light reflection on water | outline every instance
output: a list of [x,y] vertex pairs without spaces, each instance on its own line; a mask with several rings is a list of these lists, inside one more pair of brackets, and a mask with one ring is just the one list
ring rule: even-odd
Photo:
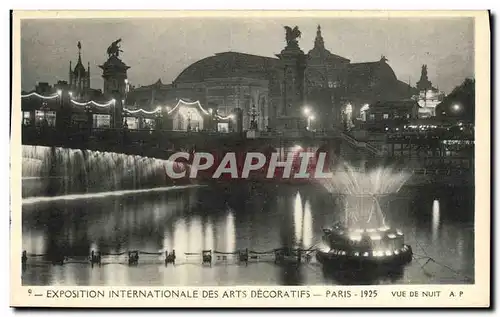
[[225,221],[226,221],[225,241],[227,242],[224,252],[229,252],[227,253],[233,252],[236,250],[235,245],[236,245],[235,236],[235,230],[234,217],[232,211],[228,211]]
[[303,248],[308,249],[312,247],[313,247],[314,243],[313,242],[314,237],[313,236],[313,224],[311,208],[310,203],[309,201],[306,201],[304,208],[304,216],[302,228],[303,228],[302,245]]
[[440,200],[435,200],[433,201],[432,212],[432,239],[434,243],[438,240],[439,236],[440,213],[439,201]]
[[293,213],[294,226],[295,234],[295,242],[299,245],[301,244],[302,236],[302,224],[303,210],[302,201],[300,193],[297,193],[295,199]]
[[[176,251],[178,265],[163,265],[161,256],[141,257],[143,261],[157,261],[132,267],[125,266],[126,256],[119,258],[118,263],[91,268],[84,264],[67,264],[63,267],[33,264],[29,265],[23,276],[24,283],[32,285],[216,285],[335,284],[339,282],[323,274],[320,266],[312,263],[299,268],[281,267],[270,262],[250,263],[248,267],[215,261],[212,268],[202,266],[200,255],[185,256],[184,252],[198,253],[204,250],[231,252],[247,248],[254,251],[266,251],[295,242],[301,248],[310,248],[320,239],[322,227],[331,223],[338,215],[339,209],[330,196],[315,189],[301,187],[297,189],[258,189],[253,192],[237,189],[208,188],[150,195],[140,195],[68,202],[53,202],[23,206],[23,248],[30,253],[62,252],[75,255],[88,255],[90,250],[99,250],[105,253],[117,253],[129,250],[153,252]],[[382,209],[387,210],[390,222],[405,232],[407,240],[416,254],[425,253],[442,263],[461,271],[470,277],[474,275],[473,221],[472,212],[463,202],[459,205],[442,198],[437,203],[423,192],[416,191],[404,198],[382,203]],[[415,261],[404,270],[403,275],[392,280],[376,280],[371,283],[464,283],[463,278],[440,266],[427,264],[425,274]],[[457,214],[463,214],[466,219],[456,219]]]

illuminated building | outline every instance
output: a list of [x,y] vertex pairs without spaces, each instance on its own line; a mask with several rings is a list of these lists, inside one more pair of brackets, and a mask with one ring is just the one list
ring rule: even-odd
[[[194,63],[179,74],[172,84],[163,84],[160,79],[153,85],[140,87],[130,91],[126,104],[132,104],[145,109],[152,109],[158,105],[168,106],[173,108],[179,100],[191,102],[199,102],[205,110],[211,109],[217,115],[224,118],[233,115],[241,124],[241,130],[247,130],[250,126],[252,108],[258,113],[257,124],[259,130],[265,130],[269,125],[269,118],[274,114],[270,113],[270,103],[275,105],[274,110],[280,100],[271,98],[270,90],[277,89],[269,83],[273,83],[279,87],[279,83],[272,78],[274,65],[277,61],[276,59],[232,52],[217,54]],[[197,120],[208,115],[197,106],[191,109],[191,116]]]
[[122,127],[123,102],[128,89],[127,72],[128,67],[115,55],[110,54],[108,60],[99,67],[103,69],[104,91],[90,88],[90,63],[86,70],[82,63],[81,44],[78,41],[78,60],[76,65],[73,69],[70,61],[69,82],[61,81],[52,86],[47,83],[39,83],[34,91],[22,93],[23,125],[50,126],[62,125],[81,129],[86,128],[99,128]]
[[[198,61],[184,69],[171,84],[164,84],[159,80],[151,85],[139,87],[130,91],[127,97],[127,105],[152,110],[161,105],[173,108],[179,100],[194,102],[198,101],[205,110],[211,109],[221,117],[233,116],[233,130],[248,130],[254,116],[258,130],[275,129],[278,121],[283,115],[283,96],[284,82],[282,61],[275,57],[267,57],[235,52],[221,52]],[[331,53],[326,47],[318,25],[314,46],[307,54],[305,74],[305,106],[311,107],[316,119],[313,126],[318,129],[328,129],[334,126],[353,126],[353,119],[360,117],[360,110],[364,105],[380,101],[395,101],[409,99],[412,94],[412,88],[406,83],[399,81],[384,56],[379,61],[363,63],[353,63],[348,59]],[[197,106],[192,109],[192,117],[210,117],[197,110]],[[350,123],[343,122],[347,118]]]
[[417,102],[413,100],[402,100],[404,101],[377,102],[370,105],[364,113],[366,117],[365,127],[369,130],[380,131],[385,131],[402,125],[416,119],[418,116],[419,107]]
[[417,88],[418,94],[412,97],[415,100],[417,100],[419,107],[418,113],[420,118],[425,118],[432,117],[436,116],[436,106],[443,101],[444,97],[445,97],[444,93],[433,87],[431,81],[429,81],[427,73],[427,65],[422,65],[421,75],[420,79],[417,83]]
[[[86,70],[81,61],[81,43],[78,44],[78,63],[70,70],[68,87],[61,89],[69,93],[61,97],[57,106],[52,102],[52,108],[62,107],[71,112],[70,117],[71,124],[76,127],[147,129],[161,125],[162,130],[240,132],[252,129],[262,131],[283,129],[279,122],[292,114],[307,123],[288,126],[292,129],[306,129],[319,130],[337,127],[349,130],[354,127],[356,118],[366,117],[366,106],[381,102],[393,102],[410,99],[413,88],[398,79],[384,56],[376,62],[352,63],[349,59],[331,53],[325,46],[319,25],[313,47],[304,55],[304,72],[291,81],[302,80],[300,92],[304,97],[294,98],[294,109],[287,110],[286,99],[294,96],[286,93],[292,85],[284,64],[291,63],[291,59],[283,58],[283,53],[273,57],[259,56],[235,52],[222,52],[202,59],[185,68],[171,83],[165,84],[158,80],[154,84],[135,88],[130,86],[127,76],[128,66],[118,57],[120,50],[118,44],[121,40],[113,42],[108,49],[108,58],[102,66],[103,91],[90,88],[90,64]],[[32,108],[40,108],[40,98],[25,97],[23,101],[23,109],[29,103],[34,103]],[[301,107],[308,107],[312,111],[306,117],[302,115]],[[54,87],[45,96],[55,93],[60,88]]]
[[29,93],[23,93],[22,114],[22,124],[26,126],[49,127],[55,127],[57,122],[57,112],[61,110],[61,95],[51,86],[46,83],[39,83],[34,91]]

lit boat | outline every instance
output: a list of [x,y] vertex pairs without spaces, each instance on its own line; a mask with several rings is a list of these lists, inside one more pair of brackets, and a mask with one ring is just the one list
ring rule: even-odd
[[323,245],[316,253],[317,260],[324,264],[337,264],[342,266],[375,265],[403,265],[409,263],[412,259],[412,250],[410,246],[404,243],[404,234],[399,230],[392,229],[387,227],[375,228],[347,228],[341,224],[337,224],[332,227],[323,229]]
[[377,199],[374,195],[351,195],[346,197],[345,216],[344,222],[338,222],[331,227],[323,229],[322,246],[316,253],[317,260],[323,263],[328,262],[330,265],[336,263],[343,266],[373,264],[404,265],[412,260],[412,248],[404,242],[404,235],[400,230],[391,228],[386,225],[380,206]]

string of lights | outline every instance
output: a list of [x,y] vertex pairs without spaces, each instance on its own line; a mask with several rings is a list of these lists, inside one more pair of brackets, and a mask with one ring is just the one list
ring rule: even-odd
[[210,112],[204,109],[199,101],[191,102],[187,102],[181,99],[180,99],[176,105],[175,107],[170,110],[167,111],[168,114],[170,114],[176,110],[176,109],[182,105],[189,105],[187,106],[197,105],[200,110],[205,114],[207,115],[211,113]]
[[86,106],[90,104],[92,104],[99,107],[108,107],[116,102],[116,101],[114,98],[106,103],[102,104],[96,102],[92,100],[84,103],[78,102],[74,100],[69,100],[74,104],[80,106]]
[[33,96],[35,96],[42,99],[54,99],[60,96],[61,95],[57,93],[49,96],[44,96],[39,94],[35,92],[33,92],[25,95],[21,95],[22,98],[27,98]]
[[[170,115],[182,105],[191,106],[195,105],[206,115],[211,114],[211,111],[206,110],[199,101],[192,102],[188,102],[180,99],[174,108],[170,109],[167,106],[167,114]],[[94,105],[102,108],[106,108],[116,103],[115,98],[105,103],[99,103],[95,101],[91,100],[86,102],[79,102],[70,98],[70,102],[78,106],[83,106]],[[139,113],[150,114],[154,114],[158,113],[162,111],[162,107],[158,106],[155,110],[150,111],[142,109],[132,109],[124,108],[123,110],[131,114]],[[34,92],[25,95],[21,95],[22,98],[26,98],[34,96],[43,99],[54,99],[61,96],[61,92],[56,93],[56,94],[48,96],[44,96]],[[233,115],[224,116],[216,115],[214,116],[220,120],[225,120],[232,119]]]
[[160,112],[161,112],[161,107],[158,106],[155,110],[151,111],[148,111],[143,109],[139,109],[133,110],[125,108],[123,110],[129,113],[133,114],[141,112],[145,114],[154,114]]
[[233,115],[230,115],[223,117],[219,115],[216,115],[215,117],[220,120],[225,120],[232,119],[233,117]]

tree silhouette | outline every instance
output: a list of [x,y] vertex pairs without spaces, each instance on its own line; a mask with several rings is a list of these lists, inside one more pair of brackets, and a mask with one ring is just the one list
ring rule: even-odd
[[475,117],[475,80],[472,78],[466,78],[461,85],[455,87],[451,93],[445,97],[443,101],[436,107],[436,116],[443,118],[451,118],[474,123]]

